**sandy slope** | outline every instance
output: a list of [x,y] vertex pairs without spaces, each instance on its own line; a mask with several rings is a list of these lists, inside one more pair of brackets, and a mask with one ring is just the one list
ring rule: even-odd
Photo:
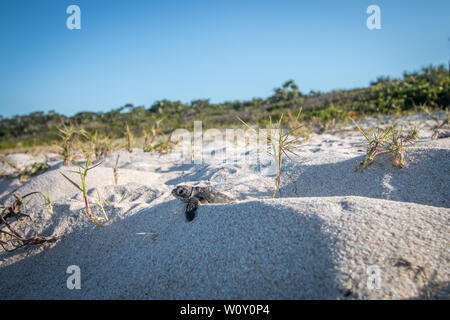
[[[37,189],[48,190],[54,202],[54,213],[50,213],[38,196],[31,198],[27,207],[33,218],[32,222],[24,221],[18,229],[26,234],[55,235],[62,237],[56,243],[40,247],[23,249],[10,253],[0,252],[0,298],[65,299],[79,298],[226,299],[272,299],[327,298],[331,299],[449,298],[449,260],[450,138],[430,142],[429,137],[422,137],[418,146],[407,151],[407,167],[400,169],[391,167],[389,158],[381,159],[363,172],[356,170],[364,149],[360,134],[349,131],[339,135],[316,135],[299,149],[299,158],[286,162],[280,198],[271,199],[274,176],[265,165],[243,162],[224,164],[196,165],[174,163],[170,157],[136,151],[130,154],[120,150],[109,157],[87,177],[91,202],[95,203],[96,189],[112,203],[106,209],[110,220],[104,229],[97,227],[84,215],[81,196],[58,172],[67,170],[59,164],[20,186],[15,180],[2,181],[2,202],[10,201],[9,193],[14,190],[21,195]],[[186,223],[184,216],[184,205],[170,195],[170,190],[179,183],[212,186],[234,197],[234,203],[201,206],[194,222]],[[82,290],[68,290],[66,269],[70,264],[81,267]],[[120,153],[119,185],[114,187],[112,171],[116,153]],[[374,269],[380,276],[379,288],[371,289],[368,282]],[[205,150],[217,149],[217,145],[211,144]]]

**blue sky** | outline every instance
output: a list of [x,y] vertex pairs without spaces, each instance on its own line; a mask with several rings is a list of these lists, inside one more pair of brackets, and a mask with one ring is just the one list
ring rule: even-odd
[[[251,0],[164,1],[138,0],[129,1],[73,0],[35,1],[1,0],[0,5],[0,115],[8,116],[52,109],[69,116],[81,111],[108,111],[128,103],[150,107],[156,100],[167,99],[188,102],[194,99],[209,98],[212,102],[270,96],[273,89],[289,79],[294,79],[302,91],[362,87],[382,74],[400,77],[403,71],[413,71],[430,64],[448,64],[450,49],[450,1],[381,1],[377,0],[329,1],[279,1]],[[367,30],[366,25],[366,7],[376,3],[381,9],[381,30]],[[68,30],[66,26],[66,7],[76,3],[81,9],[81,30]]]

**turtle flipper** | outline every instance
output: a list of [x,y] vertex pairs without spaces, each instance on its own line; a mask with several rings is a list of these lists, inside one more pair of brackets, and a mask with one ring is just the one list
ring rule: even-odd
[[197,208],[198,208],[200,202],[198,198],[194,197],[193,197],[189,199],[186,209],[185,214],[187,221],[192,221],[195,217]]

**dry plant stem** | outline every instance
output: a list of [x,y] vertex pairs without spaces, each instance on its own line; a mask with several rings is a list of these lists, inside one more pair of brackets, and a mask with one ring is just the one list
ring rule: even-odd
[[80,148],[83,152],[85,154],[86,158],[90,157],[92,159],[99,159],[104,157],[112,153],[116,149],[120,147],[114,143],[111,138],[107,135],[100,137],[96,130],[95,133],[86,135],[88,141],[84,141],[81,145]]
[[66,148],[65,146],[64,153],[64,163],[66,167],[70,166],[71,152],[71,146],[67,146]]
[[397,167],[403,168],[405,166],[404,153],[402,150],[400,150],[396,152],[395,151],[394,156],[392,162],[393,165]]
[[16,170],[19,174],[19,183],[23,183],[24,181],[24,170],[23,170],[19,167],[13,162],[5,157],[4,156],[4,161],[11,167]]
[[280,188],[281,182],[281,176],[282,158],[282,154],[279,149],[276,156],[278,156],[277,161],[278,159],[277,166],[277,172],[276,183],[276,187],[272,196],[274,199],[276,195]]
[[165,143],[159,148],[159,152],[162,154],[163,153],[167,153],[169,151],[169,147],[171,143],[171,141],[172,135],[174,131],[173,129],[169,134],[167,138]]
[[158,119],[160,120],[156,120],[151,130],[152,131],[152,135],[151,139],[150,144],[154,144],[153,143],[158,133],[162,119]]
[[97,188],[96,190],[97,196],[97,203],[99,207],[100,207],[104,217],[104,220],[107,221],[109,220],[105,210],[104,207],[103,203],[104,201],[102,197],[101,197],[99,192]]
[[[447,107],[446,112],[446,117],[441,123],[439,118],[432,115],[430,111],[425,108],[424,110],[427,115],[433,120],[437,123],[436,124],[433,128],[432,127],[433,133],[431,138],[433,139],[440,135],[438,130],[441,129],[450,124],[450,113]],[[443,138],[448,137],[448,134],[443,133],[442,136]]]
[[[26,238],[20,235],[7,221],[9,219],[16,218],[15,222],[20,220],[24,217],[31,219],[31,217],[21,212],[21,208],[23,204],[23,199],[31,195],[41,193],[39,192],[32,192],[22,197],[16,194],[12,194],[16,199],[13,204],[9,207],[1,206],[2,210],[3,209],[0,215],[0,223],[3,227],[0,231],[2,237],[0,240],[0,246],[6,251],[10,252],[22,247],[29,245],[36,245],[41,244],[47,242],[53,242],[57,240],[57,237],[50,237],[34,236],[30,238]],[[7,248],[12,246],[12,249]],[[9,231],[4,230],[5,228]]]
[[[294,139],[288,139],[298,129],[303,126],[301,125],[287,132],[283,133],[282,130],[282,125],[283,113],[280,117],[274,128],[271,117],[269,117],[269,124],[267,130],[267,143],[271,146],[272,152],[267,150],[266,152],[273,157],[277,167],[276,179],[275,184],[275,189],[272,196],[274,199],[279,190],[281,185],[281,175],[283,155],[290,158],[288,153],[293,155],[297,155],[294,151],[293,145],[298,142],[298,139],[294,137]],[[238,117],[236,118],[243,123],[246,127],[252,130],[257,134],[256,130],[249,125],[244,121]]]
[[[272,155],[276,162],[277,166],[277,170],[276,187],[272,196],[274,199],[279,190],[281,185],[281,174],[282,166],[283,154],[288,158],[290,158],[288,152],[294,155],[296,155],[293,151],[292,145],[298,142],[297,137],[289,141],[289,138],[295,130],[298,130],[301,126],[294,128],[286,133],[282,133],[282,123],[283,114],[282,114],[276,126],[276,132],[275,134],[271,131],[270,138],[270,142],[272,142],[272,146],[274,151]],[[272,121],[270,117],[270,131],[272,128]],[[272,137],[278,137],[278,140],[276,140]]]
[[157,151],[158,152],[161,154],[165,154],[169,152],[169,148],[172,146],[174,146],[179,143],[180,140],[176,141],[175,142],[171,141],[172,135],[174,131],[175,130],[172,130],[167,137],[165,142],[160,142],[154,145],[147,148],[146,151],[149,152]]
[[149,137],[147,132],[144,128],[143,133],[144,137],[143,152],[147,152],[146,151],[148,147],[148,139]]
[[407,144],[413,145],[417,142],[417,138],[419,133],[416,124],[415,127],[409,131],[407,135],[402,135],[402,129],[398,132],[395,128],[392,132],[392,137],[390,145],[390,151],[394,153],[394,157],[392,161],[393,165],[401,168],[405,166],[404,155],[404,150]]
[[116,186],[118,183],[118,163],[120,155],[118,155],[116,159],[115,167],[113,168],[114,182]]
[[128,125],[129,124],[126,124],[126,128],[127,144],[127,151],[131,153],[132,151],[132,143],[133,135]]
[[69,126],[64,125],[62,128],[58,128],[58,129],[60,133],[59,135],[62,140],[62,147],[61,145],[64,160],[65,166],[70,166],[70,165],[72,158],[72,151],[74,142],[77,135],[85,135],[87,134],[85,130],[80,128],[75,127],[75,126],[70,123]]
[[310,136],[309,130],[308,129],[304,124],[300,123],[300,118],[302,111],[302,107],[300,107],[298,112],[295,118],[290,110],[288,110],[288,114],[289,122],[288,121],[289,127],[292,131],[293,137],[294,135],[297,139],[297,143],[301,135],[305,140],[308,140]]
[[161,119],[157,120],[156,120],[151,129],[151,137],[149,140],[149,135],[147,131],[146,130],[142,131],[144,132],[144,146],[143,150],[144,152],[148,152],[154,149],[153,144],[157,136],[159,130]]
[[373,129],[369,131],[365,131],[352,119],[357,128],[366,140],[368,144],[365,158],[363,162],[361,162],[362,168],[366,168],[373,163],[375,157],[381,154],[388,152],[386,148],[387,138],[392,129],[392,128],[387,129],[389,130],[384,131],[380,128]]

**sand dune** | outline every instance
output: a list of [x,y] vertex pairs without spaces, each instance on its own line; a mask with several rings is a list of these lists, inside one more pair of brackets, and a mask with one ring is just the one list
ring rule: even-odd
[[[299,149],[299,158],[286,162],[279,197],[272,199],[274,175],[263,166],[242,162],[226,164],[197,165],[176,163],[169,157],[135,150],[131,153],[118,151],[107,157],[101,165],[90,173],[87,180],[91,204],[95,204],[96,190],[112,203],[105,208],[110,219],[105,228],[96,227],[84,213],[81,195],[58,173],[67,171],[59,162],[48,171],[20,185],[16,181],[4,180],[1,186],[1,200],[8,203],[12,191],[22,194],[37,190],[49,191],[54,204],[54,213],[49,212],[40,196],[32,196],[26,205],[34,221],[22,221],[18,230],[26,234],[55,235],[61,237],[56,243],[18,250],[11,253],[0,252],[0,299],[86,299],[91,298],[176,299],[361,299],[450,298],[449,258],[450,138],[433,141],[423,138],[417,146],[408,150],[406,168],[393,168],[388,157],[381,158],[364,171],[356,170],[364,154],[361,136],[352,131],[339,135],[316,135]],[[233,197],[233,203],[204,205],[199,208],[196,219],[189,223],[184,220],[184,204],[172,197],[170,192],[174,186],[181,183],[211,186]],[[77,264],[81,270],[81,290],[68,290],[66,268]],[[114,186],[112,170],[118,152],[120,156],[119,185]],[[369,282],[374,271],[381,277],[374,288]],[[93,205],[95,212],[100,216],[100,210]]]

